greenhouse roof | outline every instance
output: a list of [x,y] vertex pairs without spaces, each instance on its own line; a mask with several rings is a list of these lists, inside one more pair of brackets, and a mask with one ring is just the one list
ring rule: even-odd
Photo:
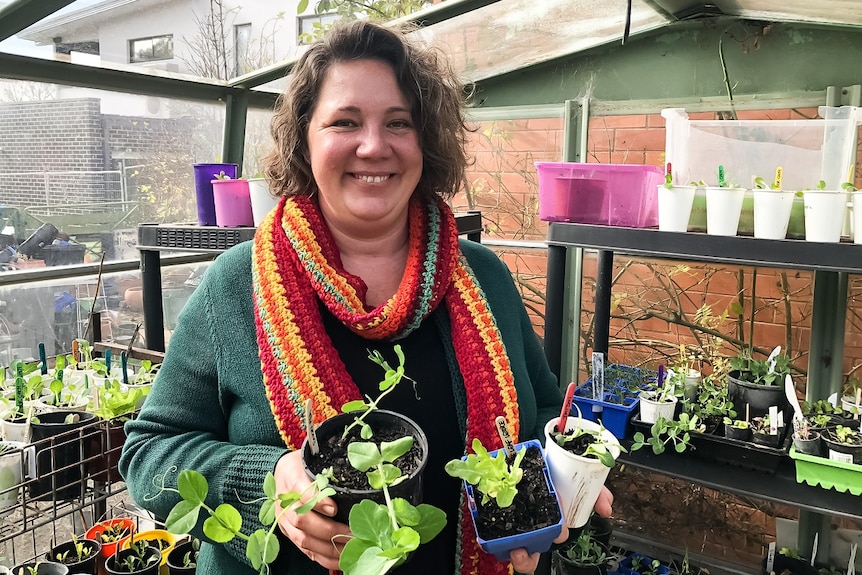
[[[478,82],[612,43],[625,43],[628,37],[640,35],[678,22],[723,16],[770,22],[801,22],[850,27],[862,27],[862,3],[855,0],[720,0],[707,2],[680,0],[444,0],[408,17],[425,25],[421,32],[449,51],[455,65],[466,79]],[[283,78],[303,48],[294,44],[272,51],[280,56],[245,71],[239,76],[228,74],[215,79],[171,67],[130,62],[125,43],[111,49],[112,36],[121,23],[152,22],[159,17],[170,18],[184,6],[188,22],[199,3],[192,0],[16,0],[5,4],[0,0],[0,78],[52,82],[158,95],[186,96],[193,99],[211,99],[220,92],[252,89],[251,104],[267,105],[282,87]],[[179,34],[173,39],[174,45],[187,37]],[[142,29],[141,36],[157,36],[152,34]]]

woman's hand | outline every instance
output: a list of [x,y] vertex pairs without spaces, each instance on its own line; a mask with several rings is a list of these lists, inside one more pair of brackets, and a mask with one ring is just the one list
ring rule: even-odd
[[613,494],[606,486],[602,486],[602,489],[594,506],[594,511],[599,515],[606,518],[610,517],[612,513],[612,506],[614,498]]
[[[540,553],[528,554],[525,548],[520,548],[510,551],[510,561],[515,572],[525,574],[533,574],[538,566],[540,557]],[[554,543],[563,543],[568,539],[569,533],[567,525],[563,524],[561,533],[554,541]]]
[[[540,553],[528,554],[526,549],[520,548],[510,551],[510,560],[515,572],[527,574],[533,574],[538,565]],[[610,517],[612,513],[613,494],[607,487],[603,486],[601,491],[594,506],[594,511],[599,515],[603,517]],[[564,523],[561,534],[554,541],[554,543],[564,543],[568,538],[569,533],[567,527]]]
[[[285,511],[278,520],[280,530],[307,556],[313,561],[330,570],[338,570],[338,563],[341,552],[350,534],[348,526],[330,519],[336,512],[335,502],[330,498],[326,498],[316,504],[311,512],[299,516],[291,510]],[[311,482],[303,468],[300,451],[293,451],[281,457],[275,468],[276,494],[290,491],[303,492]],[[310,490],[303,494],[303,501],[308,500],[312,494]]]

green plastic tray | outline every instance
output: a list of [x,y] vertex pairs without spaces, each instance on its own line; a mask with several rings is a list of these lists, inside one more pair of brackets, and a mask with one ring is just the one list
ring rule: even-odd
[[795,448],[791,447],[789,454],[795,461],[796,475],[797,482],[815,486],[820,486],[826,489],[833,489],[840,492],[848,492],[854,495],[862,495],[862,465],[834,461],[827,458],[800,453],[796,452]]

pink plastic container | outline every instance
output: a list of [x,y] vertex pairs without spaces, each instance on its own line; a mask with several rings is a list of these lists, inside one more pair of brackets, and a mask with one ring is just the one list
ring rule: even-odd
[[236,180],[212,180],[215,207],[216,225],[222,227],[254,226],[248,181],[243,179]]
[[568,222],[626,227],[652,227],[658,225],[657,186],[665,180],[662,168],[654,166],[618,164],[599,164],[560,162],[536,162],[539,187],[539,211],[541,220],[556,222]]

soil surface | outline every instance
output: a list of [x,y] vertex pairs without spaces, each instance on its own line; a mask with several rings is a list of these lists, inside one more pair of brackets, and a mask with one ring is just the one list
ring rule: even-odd
[[[334,483],[339,487],[347,489],[370,490],[370,486],[365,472],[360,472],[350,465],[347,455],[347,446],[354,441],[367,441],[359,438],[359,427],[354,427],[343,441],[340,432],[328,438],[320,438],[320,449],[318,454],[305,463],[312,473],[316,474],[328,467],[332,467],[334,474]],[[392,463],[399,468],[406,477],[419,468],[423,454],[416,437],[409,451]],[[382,422],[377,422],[373,427],[373,435],[370,440],[379,446],[382,441],[393,441],[405,435],[403,428],[388,427]]]
[[523,471],[523,477],[517,487],[518,491],[512,504],[505,508],[499,508],[493,498],[482,506],[481,495],[477,493],[476,504],[478,513],[476,524],[479,536],[486,541],[533,531],[556,524],[561,520],[559,507],[555,496],[550,493],[543,471],[544,461],[538,448],[530,446],[521,464]]

